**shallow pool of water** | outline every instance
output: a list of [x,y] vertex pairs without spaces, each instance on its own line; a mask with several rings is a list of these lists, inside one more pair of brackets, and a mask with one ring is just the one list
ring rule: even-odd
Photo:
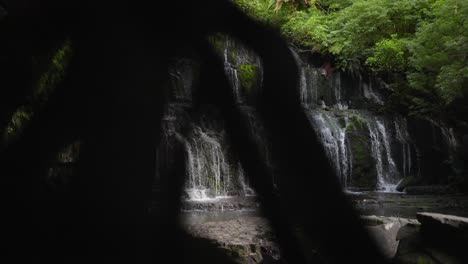
[[348,197],[352,200],[355,207],[362,215],[368,215],[389,216],[409,218],[415,218],[417,212],[431,212],[463,216],[468,216],[468,196],[462,195],[410,195],[402,193],[368,192],[363,192],[361,193],[348,193]]

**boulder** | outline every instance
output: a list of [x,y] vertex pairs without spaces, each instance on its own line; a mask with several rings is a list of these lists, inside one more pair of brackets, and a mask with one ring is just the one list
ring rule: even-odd
[[417,184],[418,181],[416,177],[412,176],[408,176],[408,177],[403,178],[398,184],[396,188],[397,191],[402,192],[408,187]]
[[374,239],[384,255],[385,256],[390,259],[394,257],[396,253],[399,242],[396,239],[397,233],[401,226],[399,222],[392,222],[384,224],[375,226],[368,226],[367,228],[370,234]]
[[392,259],[395,255],[399,246],[399,241],[398,236],[401,236],[401,229],[408,225],[415,226],[419,223],[414,219],[409,219],[393,217],[375,216],[361,216],[361,219],[366,226],[370,234],[374,239],[384,255],[389,259]]
[[468,253],[467,249],[468,239],[468,218],[451,215],[447,215],[441,214],[424,212],[426,213],[418,213],[417,218],[421,224],[421,234],[424,244],[426,250],[429,254],[443,263],[468,263]]
[[468,218],[451,215],[447,215],[435,213],[424,212],[422,213],[417,213],[417,217],[418,221],[422,224],[423,229],[431,230],[439,230],[443,229],[448,230],[454,230],[457,234],[468,236]]
[[216,221],[192,224],[185,227],[189,234],[195,237],[206,239],[215,244],[220,248],[226,250],[226,253],[233,258],[234,263],[241,264],[270,263],[281,263],[281,258],[279,248],[276,242],[276,238],[273,233],[271,228],[268,223],[267,219],[260,217],[239,217],[235,219],[224,221]]

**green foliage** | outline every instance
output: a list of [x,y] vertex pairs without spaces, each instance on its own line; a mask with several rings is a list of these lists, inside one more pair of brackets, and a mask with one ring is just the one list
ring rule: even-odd
[[242,64],[237,67],[238,74],[241,86],[249,93],[251,93],[258,80],[258,76],[257,71],[254,65],[250,64]]
[[[256,19],[281,29],[283,35],[298,46],[334,55],[339,66],[343,69],[350,71],[361,70],[368,58],[372,57],[369,63],[379,71],[383,70],[387,67],[401,69],[406,62],[396,61],[389,61],[389,52],[399,52],[395,49],[403,49],[402,42],[392,36],[399,36],[403,38],[414,33],[419,22],[430,16],[430,10],[436,0],[416,0],[412,1],[402,0],[321,0],[309,1],[309,5],[298,6],[293,0],[282,5],[279,11],[275,13],[273,6],[275,1],[257,0],[234,0],[238,5],[249,14]],[[406,57],[400,56],[399,60]],[[380,59],[386,60],[381,63]]]
[[25,106],[21,107],[12,115],[11,120],[6,129],[4,133],[3,140],[7,141],[11,139],[16,135],[22,132],[26,123],[32,118],[32,112],[25,107],[23,107]]
[[58,48],[52,56],[48,67],[39,80],[37,86],[34,93],[34,97],[39,100],[42,105],[48,100],[49,95],[55,88],[64,78],[66,68],[70,58],[72,49],[70,40],[66,40],[61,47]]
[[44,71],[40,76],[35,87],[29,103],[19,107],[13,114],[11,120],[4,131],[2,144],[7,144],[19,136],[20,136],[23,131],[38,110],[45,105],[50,95],[59,83],[63,80],[72,51],[72,46],[70,41],[66,40],[60,47],[53,52]]
[[395,88],[395,94],[391,100],[395,107],[405,107],[404,112],[417,116],[435,113],[449,107],[460,98],[467,98],[468,88],[468,2],[453,0],[325,0],[301,1],[283,1],[281,7],[275,11],[275,0],[234,0],[243,10],[256,19],[279,29],[286,39],[300,48],[332,55],[338,68],[350,72],[370,72],[381,76]]
[[207,38],[208,41],[214,49],[214,50],[220,54],[222,54],[224,49],[225,37],[224,35],[220,34],[212,34],[214,35],[209,35]]
[[275,28],[280,28],[282,24],[286,23],[290,14],[294,12],[298,8],[294,5],[290,4],[283,5],[280,9],[275,11],[276,0],[234,0],[235,3],[245,12],[254,19],[267,25],[271,26]]
[[367,121],[361,116],[357,114],[352,114],[349,118],[350,121],[346,127],[346,129],[344,130],[348,131],[362,129],[366,128],[367,124]]
[[445,1],[438,1],[433,12],[433,19],[423,22],[418,29],[414,39],[411,43],[412,53],[410,60],[412,69],[408,74],[410,85],[416,89],[420,89],[435,90],[443,100],[445,104],[450,104],[455,98],[462,97],[466,93],[468,77],[468,3],[454,0],[447,0]]
[[331,12],[335,12],[342,9],[352,5],[353,1],[351,0],[319,0],[314,2],[315,6],[323,11],[328,13]]
[[371,56],[367,58],[366,63],[372,71],[377,72],[401,72],[405,70],[407,63],[406,59],[407,55],[407,51],[406,44],[404,39],[398,39],[396,33],[389,39],[384,39],[376,43],[375,47],[372,50]]
[[[417,0],[413,1],[401,0],[357,0],[351,5],[337,12],[331,14],[333,18],[329,36],[331,45],[329,51],[338,58],[338,62],[340,67],[349,71],[361,70],[364,62],[370,57],[373,65],[384,65],[388,64],[388,58],[384,56],[381,58],[387,61],[380,62],[381,56],[387,53],[389,48],[396,49],[402,49],[401,44],[396,38],[397,35],[403,37],[410,35],[414,32],[417,25],[422,18],[426,16],[427,10],[430,6],[431,0]],[[386,43],[384,39],[390,39]]]
[[423,255],[418,257],[417,264],[431,264],[435,263],[431,258],[425,255]]
[[291,15],[289,21],[284,24],[281,29],[283,34],[292,42],[299,46],[310,48],[317,51],[327,52],[325,51],[329,46],[328,31],[329,33],[328,22],[328,17],[316,8],[312,7],[306,12],[301,11],[296,12]]
[[230,61],[235,64],[236,62],[237,64],[237,55],[235,50],[232,50],[230,53]]

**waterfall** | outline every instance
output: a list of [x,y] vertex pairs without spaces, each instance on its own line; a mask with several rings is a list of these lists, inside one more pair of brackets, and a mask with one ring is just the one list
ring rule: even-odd
[[251,188],[248,180],[245,176],[244,171],[240,163],[238,163],[239,169],[239,180],[242,186],[242,190],[245,196],[253,196],[255,195],[255,191]]
[[411,175],[413,163],[412,165],[412,157],[411,146],[412,148],[411,138],[408,131],[407,124],[407,120],[404,118],[397,118],[394,122],[395,129],[396,133],[396,138],[402,146],[401,154],[402,172],[404,177],[412,176]]
[[[188,177],[186,184],[186,189],[190,199],[205,199],[209,196],[218,197],[227,195],[227,187],[230,183],[230,178],[229,167],[226,156],[222,149],[220,140],[214,131],[210,131],[198,126],[194,126],[191,137],[184,141],[185,149],[187,153],[186,165]],[[212,194],[206,193],[212,190]]]
[[368,122],[368,126],[371,138],[371,145],[372,155],[376,162],[377,176],[378,184],[378,188],[387,191],[394,191],[398,182],[399,174],[395,163],[393,159],[390,145],[389,140],[389,136],[388,131],[382,119],[377,117],[372,117]]
[[343,94],[343,88],[341,78],[341,74],[342,73],[338,72],[333,75],[331,82],[332,80],[332,86],[334,97],[335,103],[333,107],[339,110],[344,110],[348,109],[348,105]]
[[[354,77],[338,71],[328,74],[322,74],[319,68],[312,65],[291,49],[296,60],[299,72],[300,99],[304,110],[317,134],[331,165],[344,188],[354,188],[375,189],[392,192],[402,177],[421,176],[421,157],[427,157],[427,151],[415,142],[419,138],[412,135],[414,129],[406,118],[399,116],[382,115],[366,109],[377,109],[385,103],[385,84],[370,78],[366,79],[361,76]],[[235,195],[254,195],[239,161],[229,155],[229,148],[221,121],[212,116],[205,118],[210,121],[195,121],[207,113],[202,110],[194,114],[190,111],[193,92],[197,85],[198,64],[186,59],[176,60],[174,67],[170,69],[171,89],[169,111],[164,118],[165,126],[165,138],[160,151],[169,151],[176,136],[185,149],[187,174],[186,189],[187,198],[194,200],[210,199]],[[250,65],[260,71],[260,82],[254,88],[259,90],[263,74],[260,59],[251,51],[229,38],[225,38],[215,46],[224,62],[224,70],[241,111],[250,126],[250,133],[273,177],[272,181],[275,186],[278,182],[275,178],[275,167],[270,157],[271,150],[262,124],[258,118],[249,93],[240,79],[243,75],[241,65]],[[453,154],[458,146],[453,130],[439,123],[432,121],[432,138],[434,145]],[[158,160],[158,166],[167,166],[175,162],[170,160]],[[166,153],[161,153],[158,157],[169,157]],[[188,133],[182,133],[183,128],[188,128]]]
[[[362,105],[363,100],[366,104],[383,105],[384,101],[380,91],[383,84],[371,81],[365,81],[361,75],[356,81],[357,86],[346,84],[343,73],[337,72],[327,75],[317,74],[318,69],[312,68],[308,63],[303,61],[297,53],[292,50],[300,72],[300,81],[299,79],[301,101],[313,127],[316,131],[328,157],[343,187],[353,186],[353,173],[362,173],[362,170],[354,172],[353,153],[349,144],[360,144],[363,149],[367,143],[369,147],[369,153],[360,154],[359,159],[363,155],[371,155],[373,162],[366,165],[375,168],[376,189],[387,191],[394,191],[401,177],[410,175],[412,168],[412,146],[406,126],[403,121],[397,121],[399,117],[388,117],[388,123],[383,117],[370,112],[357,109],[350,109],[353,103],[358,102],[358,106]],[[365,123],[367,128],[358,132],[362,134],[359,138],[347,139],[347,127],[350,123],[349,116],[358,115]],[[399,145],[403,145],[402,159],[395,162],[394,155]],[[368,143],[352,142],[358,140],[368,141]],[[368,139],[364,138],[367,130]],[[399,144],[394,144],[395,139]]]
[[[199,64],[193,60],[185,58],[178,58],[173,60],[169,71],[170,79],[168,93],[168,101],[162,121],[162,140],[158,149],[157,171],[156,182],[161,183],[160,176],[167,174],[176,166],[178,161],[174,160],[175,151],[179,145],[184,148],[186,173],[185,188],[185,198],[189,200],[207,200],[233,196],[254,195],[253,191],[245,177],[241,165],[229,151],[230,147],[226,139],[223,123],[215,109],[209,106],[198,110],[194,114],[192,100],[193,91],[197,89],[198,73]],[[228,55],[233,44],[227,40],[223,43],[224,57],[224,69],[239,103],[243,104],[238,73],[236,69],[236,65],[229,60]]]
[[185,188],[186,197],[190,200],[204,200],[243,195],[253,195],[254,193],[244,175],[244,172],[239,162],[229,155],[229,146],[226,141],[226,137],[224,129],[220,125],[213,121],[209,122],[201,121],[203,122],[192,123],[190,131],[185,137],[177,132],[177,137],[182,144],[186,153],[186,158],[185,162],[187,179],[186,177]]
[[360,85],[360,89],[362,93],[363,97],[379,105],[383,105],[384,103],[381,97],[382,97],[376,90],[373,85],[372,81],[366,82],[363,81],[361,76],[359,77],[360,79],[359,81]]
[[299,80],[300,98],[303,105],[307,107],[311,107],[315,106],[319,104],[319,95],[317,87],[318,87],[318,69],[312,67],[302,62],[302,60],[294,49],[290,48],[290,52],[291,51],[296,61],[298,67],[299,73]]
[[338,175],[343,186],[346,186],[350,167],[350,155],[345,141],[347,118],[343,119],[345,123],[343,127],[339,123],[339,119],[333,116],[332,112],[318,111],[312,111],[309,114],[311,120],[314,125],[315,130],[317,131],[326,152],[337,175]]
[[238,75],[237,69],[229,62],[227,52],[228,54],[228,47],[225,47],[223,52],[224,56],[224,70],[227,77],[234,92],[236,100],[240,103],[242,102],[242,97],[241,92],[240,81]]
[[436,123],[437,122],[432,121],[433,125],[439,129],[442,135],[443,140],[446,145],[449,149],[449,151],[453,151],[457,148],[458,144],[455,136],[453,130],[453,128],[449,128],[440,124]]

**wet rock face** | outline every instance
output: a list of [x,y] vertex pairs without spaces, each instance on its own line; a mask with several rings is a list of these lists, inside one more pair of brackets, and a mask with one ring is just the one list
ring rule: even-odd
[[55,191],[59,192],[63,192],[67,190],[71,182],[77,173],[77,162],[79,158],[80,150],[82,142],[77,141],[67,145],[57,153],[56,157],[52,160],[50,162],[45,180],[48,187]]
[[419,184],[447,184],[450,180],[450,178],[456,175],[455,169],[457,165],[455,161],[457,158],[456,149],[458,148],[458,144],[452,130],[442,125],[430,120],[414,119],[410,119],[408,123],[408,130],[415,145],[417,150],[417,155],[419,166],[419,174],[424,179]]
[[250,105],[254,103],[258,94],[261,89],[263,78],[263,70],[260,59],[252,50],[243,45],[238,41],[229,37],[221,35],[216,35],[210,39],[217,52],[222,58],[224,62],[224,70],[227,77],[230,82],[236,98],[238,102],[246,105]]
[[376,168],[374,164],[374,160],[372,156],[370,136],[366,126],[364,125],[351,123],[346,130],[347,143],[352,154],[352,172],[350,176],[349,186],[351,187],[376,189],[377,185],[377,177],[374,176],[377,174]]
[[438,234],[435,232],[443,232],[447,236],[452,236],[464,239],[468,242],[468,218],[451,215],[447,215],[435,213],[418,213],[417,216],[418,219],[421,223],[424,231],[430,235],[432,231],[437,235],[441,235],[443,234]]
[[242,264],[247,263],[280,263],[280,253],[274,236],[270,227],[266,219],[259,217],[241,217],[236,219],[227,221],[200,223],[202,224],[189,225],[186,229],[192,236],[208,239],[227,251],[228,255],[232,256],[236,263]]
[[[455,175],[460,175],[460,159],[455,157],[462,152],[457,150],[458,145],[452,130],[440,123],[428,120],[413,119],[390,114],[384,115],[381,110],[390,91],[386,84],[377,79],[363,76],[351,76],[340,71],[327,72],[307,59],[307,54],[298,55],[294,52],[300,73],[299,94],[303,108],[316,132],[335,171],[344,188],[393,191],[402,178],[416,178],[416,181],[405,180],[407,184],[398,186],[400,191],[412,185],[445,185],[453,181]],[[188,198],[211,198],[220,196],[249,195],[250,191],[247,182],[242,178],[244,173],[237,158],[231,155],[228,142],[225,138],[221,118],[216,116],[217,109],[194,109],[195,93],[199,84],[199,75],[202,66],[194,59],[183,58],[175,59],[169,73],[172,77],[168,89],[169,101],[163,122],[163,136],[158,152],[158,175],[166,175],[167,170],[176,165],[171,155],[175,147],[181,144],[187,153],[186,157]],[[270,147],[254,106],[262,84],[263,73],[261,61],[253,52],[234,39],[223,36],[217,36],[212,39],[212,44],[224,63],[224,71],[240,108],[247,117],[257,145],[272,172],[272,183],[275,187],[280,184],[275,177],[275,164],[270,161]]]
[[459,217],[457,216],[432,213],[418,213],[417,216],[420,224],[412,224],[404,225],[399,231],[397,237],[399,244],[397,253],[394,259],[395,263],[411,264],[428,263],[433,263],[456,264],[467,263],[468,259],[468,253],[466,250],[468,224],[468,218]]

